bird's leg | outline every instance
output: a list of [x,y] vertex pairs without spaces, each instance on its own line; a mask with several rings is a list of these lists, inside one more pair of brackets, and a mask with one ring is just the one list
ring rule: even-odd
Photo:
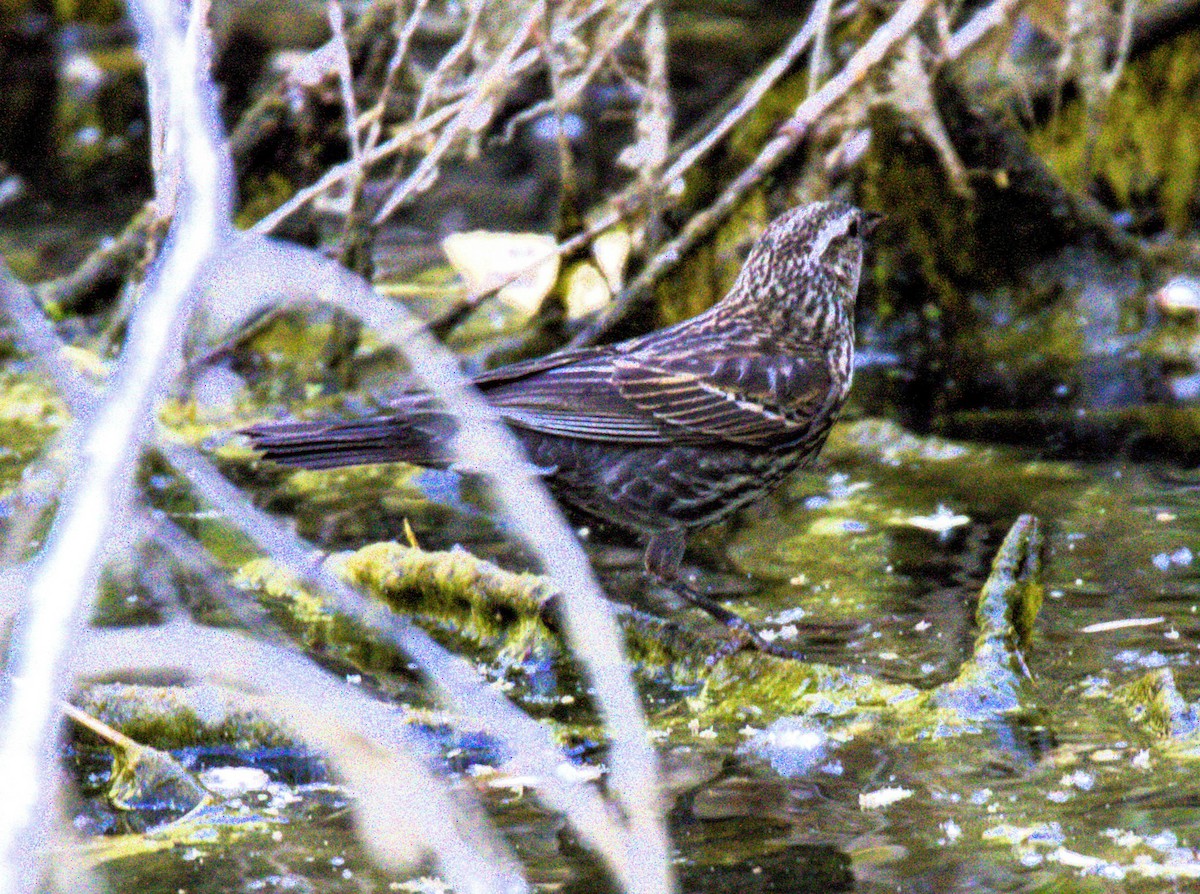
[[645,570],[653,579],[688,602],[703,610],[733,633],[735,640],[728,651],[722,649],[713,659],[718,659],[748,646],[776,657],[797,660],[805,660],[801,653],[779,646],[764,639],[748,621],[701,593],[681,577],[679,572],[685,550],[686,540],[683,528],[671,528],[654,533],[648,541],[644,556]]

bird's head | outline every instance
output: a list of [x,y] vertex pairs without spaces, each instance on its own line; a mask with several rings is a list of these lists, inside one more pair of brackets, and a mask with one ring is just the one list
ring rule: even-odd
[[777,336],[828,346],[836,338],[853,337],[853,317],[862,264],[864,239],[879,221],[879,216],[842,202],[815,202],[790,210],[773,221],[755,243],[735,285],[725,300],[733,312],[760,315]]

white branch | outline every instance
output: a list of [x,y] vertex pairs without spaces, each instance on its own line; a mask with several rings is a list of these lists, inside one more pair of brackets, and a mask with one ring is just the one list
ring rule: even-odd
[[49,787],[57,776],[58,702],[71,680],[71,647],[86,624],[103,564],[128,530],[135,468],[144,443],[154,424],[154,411],[180,362],[184,330],[194,305],[193,286],[215,244],[230,225],[231,191],[228,167],[212,137],[217,111],[206,69],[205,3],[194,3],[188,33],[182,37],[173,26],[174,11],[165,0],[148,0],[134,9],[151,81],[167,85],[167,98],[154,111],[166,111],[165,144],[178,150],[164,153],[158,160],[179,165],[173,173],[159,172],[155,182],[179,184],[173,224],[163,252],[134,315],[113,381],[97,411],[75,422],[82,447],[63,494],[61,506],[34,569],[23,615],[18,619],[7,659],[0,757],[5,772],[0,775],[0,891],[30,890],[37,883],[50,814],[38,805],[51,802]]

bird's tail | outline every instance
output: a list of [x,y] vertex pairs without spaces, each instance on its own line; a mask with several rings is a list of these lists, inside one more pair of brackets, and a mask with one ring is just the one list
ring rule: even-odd
[[428,408],[414,409],[398,413],[345,421],[277,422],[260,424],[240,431],[266,459],[286,466],[309,469],[324,469],[385,462],[407,462],[428,467],[445,467],[450,461],[448,445],[454,430],[454,421],[449,415]]

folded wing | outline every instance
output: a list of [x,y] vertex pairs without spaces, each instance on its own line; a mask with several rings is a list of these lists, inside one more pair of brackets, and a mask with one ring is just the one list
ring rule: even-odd
[[680,358],[641,360],[635,357],[622,358],[616,362],[616,383],[621,393],[634,407],[667,425],[683,429],[694,439],[701,438],[762,447],[783,445],[803,438],[832,389],[828,366],[817,357],[739,352],[733,355],[712,352],[691,354]]
[[729,442],[766,447],[801,439],[829,392],[831,381],[827,366],[817,355],[777,355],[751,352],[743,348],[722,350],[719,346],[672,355],[655,355],[601,348],[568,353],[508,367],[480,376],[476,381],[505,420],[518,427],[553,435],[636,444]]

